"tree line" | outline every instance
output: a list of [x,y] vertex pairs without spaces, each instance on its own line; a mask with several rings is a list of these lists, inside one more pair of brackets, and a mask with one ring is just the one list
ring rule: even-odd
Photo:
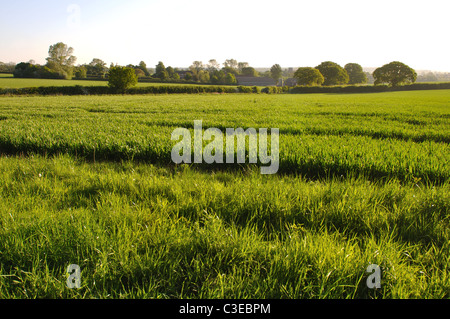
[[[327,86],[351,84],[351,85],[360,84],[364,84],[368,82],[368,78],[367,74],[359,64],[355,63],[347,63],[344,68],[332,61],[326,61],[315,67],[302,67],[297,70],[294,75],[298,85],[305,86]],[[384,84],[388,84],[392,86],[397,86],[416,82],[417,76],[416,71],[400,61],[394,61],[377,68],[372,74],[375,85]]]
[[[193,82],[217,84],[236,84],[238,75],[254,77],[263,76],[271,77],[277,84],[286,74],[279,64],[275,64],[267,71],[263,73],[258,72],[246,62],[239,62],[234,59],[228,59],[222,65],[212,58],[206,65],[201,61],[194,61],[188,70],[180,70],[170,66],[166,67],[161,61],[156,65],[154,70],[147,67],[146,63],[142,61],[137,65],[128,65],[122,68],[133,70],[127,72],[127,77],[153,79],[165,82]],[[364,72],[362,66],[356,63],[349,63],[342,67],[333,61],[326,61],[315,67],[301,67],[291,74],[299,86],[327,86],[351,84],[351,85],[368,83],[369,77],[373,77],[374,84],[388,84],[394,86],[411,83],[417,80],[417,72],[399,61],[395,61],[378,68],[371,74]],[[26,78],[43,78],[78,79],[95,78],[104,79],[111,77],[111,72],[119,66],[111,64],[109,68],[105,62],[95,57],[89,64],[75,66],[76,58],[73,54],[74,49],[61,42],[49,46],[47,61],[46,65],[36,65],[34,61],[22,62],[14,66],[13,77]],[[11,64],[1,64],[6,70],[11,70]]]

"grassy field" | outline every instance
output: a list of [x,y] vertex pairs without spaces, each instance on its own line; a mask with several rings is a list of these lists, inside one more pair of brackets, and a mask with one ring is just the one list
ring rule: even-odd
[[[11,74],[0,74],[0,88],[25,88],[30,87],[53,86],[74,86],[78,85],[83,86],[107,86],[109,81],[75,80],[48,79],[35,79],[17,78],[13,78]],[[139,87],[154,86],[174,86],[181,85],[185,86],[194,85],[196,84],[174,83],[158,83],[140,82],[136,85]]]
[[[260,95],[254,94],[143,96],[0,97],[0,254],[0,298],[382,298],[450,298],[450,229],[449,224],[450,90],[365,94]],[[277,175],[263,176],[256,165],[217,166],[199,165],[172,165],[170,155],[172,147],[171,132],[178,127],[193,128],[193,120],[203,120],[203,127],[280,128],[280,169]],[[382,288],[377,290],[368,290],[366,267],[376,263],[382,267]],[[82,269],[81,289],[66,288],[66,267],[77,263]]]

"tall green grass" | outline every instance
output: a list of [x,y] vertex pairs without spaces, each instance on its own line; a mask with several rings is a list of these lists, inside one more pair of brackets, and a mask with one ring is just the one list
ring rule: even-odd
[[[0,218],[0,295],[4,298],[312,298],[448,298],[450,290],[449,269],[449,184],[431,188],[420,188],[413,184],[404,186],[394,179],[384,183],[371,183],[364,179],[308,181],[299,177],[262,176],[256,171],[208,174],[194,171],[188,168],[171,169],[131,162],[115,163],[83,163],[66,156],[52,158],[0,158],[1,211]],[[366,269],[371,262],[380,265],[383,271],[382,289],[375,292],[365,287]],[[82,272],[82,289],[72,291],[66,287],[66,266],[74,263],[80,265]]]
[[266,96],[236,95],[218,96],[214,95],[176,96],[66,97],[1,98],[0,103],[0,151],[9,154],[31,153],[50,154],[66,153],[92,160],[111,160],[132,159],[155,163],[171,164],[171,150],[175,143],[170,139],[172,131],[178,127],[192,128],[194,120],[203,119],[203,127],[217,127],[225,131],[226,127],[280,128],[280,172],[302,174],[310,177],[337,176],[358,172],[370,178],[382,178],[419,179],[441,183],[449,177],[449,163],[443,159],[450,157],[448,112],[446,103],[450,91],[435,91],[418,94],[398,93],[352,96]]
[[[437,298],[450,298],[449,255],[450,225],[449,144],[449,91],[438,91],[340,95],[236,95],[0,97],[0,289],[0,298]],[[280,128],[280,173],[262,177],[256,165],[241,165],[237,167],[173,165],[170,158],[172,130],[180,126],[192,129],[193,120],[203,119],[203,127]],[[69,264],[78,264],[82,269],[81,290],[67,289],[65,272]],[[382,270],[382,288],[375,291],[366,287],[368,264],[379,264]]]

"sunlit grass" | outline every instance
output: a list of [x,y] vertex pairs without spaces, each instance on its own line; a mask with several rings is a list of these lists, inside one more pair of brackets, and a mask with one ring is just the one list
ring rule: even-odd
[[[443,298],[449,296],[450,283],[448,275],[449,257],[449,184],[431,188],[419,188],[415,185],[401,185],[395,180],[376,185],[363,179],[308,181],[298,177],[262,177],[256,170],[245,173],[200,173],[187,168],[176,170],[129,162],[88,164],[64,156],[53,159],[40,158],[0,158],[1,199],[0,230],[0,294],[4,297],[32,298],[37,297],[76,297],[224,298]],[[365,268],[373,262],[383,268],[383,288],[375,293],[365,286]],[[70,291],[65,285],[65,267],[74,263],[82,267],[82,289]]]
[[[446,298],[450,298],[449,255],[450,230],[449,139],[449,90],[337,95],[233,95],[6,97],[0,97],[0,212],[0,298]],[[280,172],[274,176],[261,176],[256,165],[244,165],[234,167],[173,165],[170,158],[172,129],[180,126],[192,129],[193,120],[203,119],[203,127],[280,128]],[[65,272],[69,264],[78,264],[82,270],[82,289],[67,289]],[[382,288],[376,291],[366,288],[368,264],[379,264],[382,270]]]
[[[78,80],[74,79],[70,80],[56,79],[37,79],[15,78],[8,74],[0,74],[0,88],[25,88],[30,87],[53,86],[74,86],[78,85],[83,86],[108,86],[108,80]],[[184,86],[197,85],[197,84],[175,83],[162,83],[142,82],[138,82],[137,87],[156,86],[176,86],[182,85]],[[203,84],[198,84],[199,85],[205,85]]]

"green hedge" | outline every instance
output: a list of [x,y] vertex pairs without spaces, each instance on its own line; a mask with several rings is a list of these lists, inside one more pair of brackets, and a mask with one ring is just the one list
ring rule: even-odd
[[289,87],[285,86],[284,87],[268,86],[270,87],[266,87],[262,89],[261,88],[261,93],[271,94],[275,94],[288,93],[289,91]]
[[128,89],[126,92],[128,94],[187,94],[210,93],[234,93],[238,92],[235,87],[219,86],[149,86],[147,87],[141,87]]
[[[81,86],[76,86],[55,87],[53,86],[45,87],[39,87],[4,89],[0,89],[0,95],[100,95],[115,94],[108,86]],[[126,90],[125,94],[187,94],[210,93],[235,93],[237,92],[236,88],[227,86],[150,86],[146,87],[137,87]]]
[[310,87],[306,86],[298,86],[290,90],[290,93],[296,94],[305,93],[371,93],[380,92],[397,91],[420,90],[429,90],[446,89],[450,89],[450,82],[444,82],[442,83],[417,83],[395,87],[391,87],[387,85],[375,85],[356,86],[358,85],[350,86],[314,86]]
[[[272,94],[291,93],[295,94],[306,93],[366,93],[394,91],[423,90],[450,89],[450,82],[444,82],[442,83],[417,83],[396,87],[392,87],[385,85],[380,85],[374,86],[370,85],[362,86],[334,86],[328,87],[320,86],[314,87],[300,86],[290,89],[287,87],[277,87],[273,86],[264,88],[239,86],[238,88],[229,86],[211,86],[213,85],[201,86],[184,85],[136,87],[126,90],[125,94],[187,94],[210,93],[261,93]],[[0,89],[0,95],[102,95],[115,94],[109,87],[105,86],[70,86],[56,87],[52,86],[46,87],[14,88],[10,88]]]
[[41,87],[15,88],[0,89],[0,95],[94,95],[111,94],[109,87],[103,86],[91,86],[87,87],[81,86],[63,86],[59,87],[53,86],[45,86]]
[[253,91],[252,87],[244,86],[238,86],[238,88],[237,88],[239,93],[253,93]]

